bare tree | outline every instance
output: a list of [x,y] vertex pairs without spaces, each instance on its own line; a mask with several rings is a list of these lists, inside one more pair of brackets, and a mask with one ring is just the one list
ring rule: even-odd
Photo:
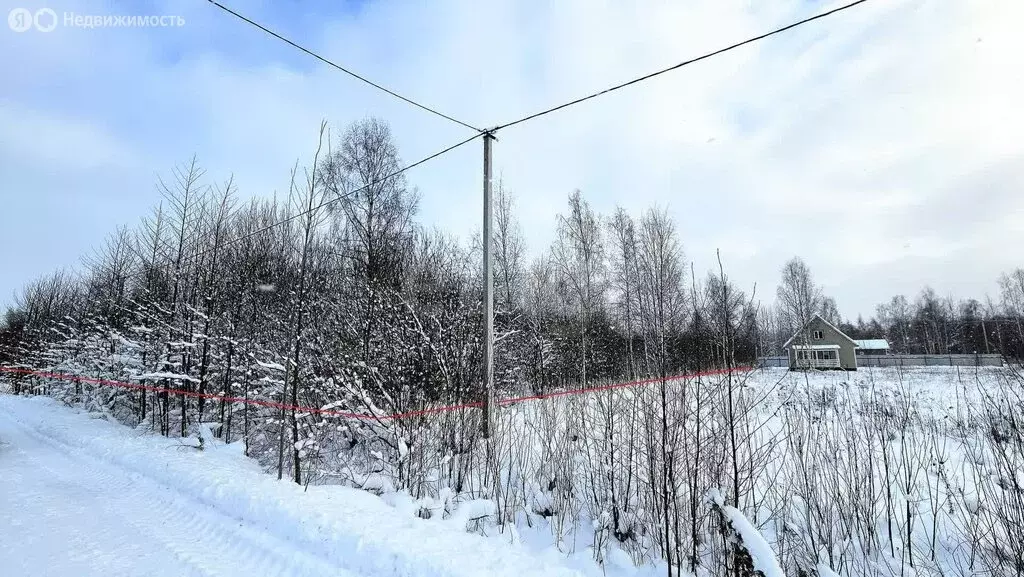
[[876,315],[886,331],[888,337],[891,342],[898,344],[898,350],[909,353],[910,345],[910,325],[912,314],[911,306],[904,295],[896,295],[887,303],[876,306]]
[[569,198],[569,210],[567,215],[559,216],[558,235],[552,250],[555,264],[558,268],[560,282],[579,314],[580,358],[580,384],[587,384],[587,361],[590,354],[588,334],[594,314],[601,308],[605,293],[604,247],[598,218],[577,189]]
[[530,267],[525,292],[526,323],[531,348],[530,379],[536,393],[545,390],[549,374],[548,368],[553,343],[549,335],[548,326],[556,307],[556,285],[555,272],[551,260],[542,256],[534,261]]
[[999,281],[1004,311],[1014,320],[1018,335],[1018,341],[1024,349],[1024,268],[1017,268],[1012,272],[1001,276]]
[[660,529],[663,552],[669,567],[669,577],[673,576],[672,567],[680,563],[682,546],[682,513],[677,497],[678,483],[677,462],[681,428],[675,425],[676,410],[667,390],[667,381],[669,374],[669,340],[681,327],[685,304],[683,283],[684,265],[682,248],[667,212],[651,209],[642,217],[640,225],[638,260],[641,272],[639,284],[642,292],[646,294],[645,307],[641,307],[651,342],[655,344],[655,362],[660,380],[657,393],[658,413],[645,420],[645,427],[654,502],[660,515]]
[[820,314],[824,320],[834,325],[838,325],[841,321],[841,319],[835,299],[832,297],[825,297],[821,299],[821,305]]
[[[611,243],[611,284],[616,294],[622,321],[622,330],[626,336],[627,368],[630,378],[637,379],[639,374],[634,347],[634,341],[638,331],[638,311],[639,289],[636,228],[633,220],[623,208],[619,207],[608,224]],[[645,351],[644,358],[648,357]]]
[[[170,208],[169,219],[171,250],[171,292],[169,306],[165,311],[165,326],[177,335],[168,333],[160,368],[177,366],[184,375],[191,369],[188,348],[193,333],[188,326],[184,327],[177,326],[179,320],[186,324],[184,309],[186,295],[194,286],[189,284],[189,276],[195,269],[195,258],[190,258],[198,249],[197,238],[202,210],[208,190],[201,182],[205,173],[194,156],[188,164],[175,168],[172,172],[173,180],[171,185],[159,180],[158,189]],[[186,437],[188,425],[187,411],[188,397],[181,394],[180,435]],[[164,392],[162,411],[164,434],[169,434],[169,399]],[[170,381],[164,378],[163,382],[165,390],[170,389]],[[184,337],[176,342],[173,337]]]
[[115,327],[122,327],[125,320],[125,310],[131,278],[138,264],[138,256],[133,246],[132,234],[128,228],[123,226],[117,228],[114,234],[108,236],[102,247],[90,256],[82,259],[89,272],[87,283],[94,299],[100,306],[99,314]]
[[320,166],[324,184],[332,197],[342,199],[341,205],[352,240],[350,254],[355,264],[354,273],[372,285],[393,286],[400,278],[402,256],[412,244],[414,229],[413,219],[418,207],[417,194],[408,188],[404,175],[391,176],[403,167],[389,126],[377,118],[368,118],[349,126],[342,137],[337,150],[329,154]]
[[777,291],[779,304],[791,331],[794,332],[807,324],[814,314],[821,310],[823,299],[820,288],[815,285],[810,270],[800,257],[795,257],[786,263],[782,270],[782,279]]
[[525,252],[525,246],[520,225],[514,214],[515,202],[512,192],[506,188],[503,180],[499,179],[495,193],[494,261],[496,286],[500,309],[509,312],[521,306],[522,294],[523,261]]
[[[300,450],[299,443],[299,426],[294,407],[298,405],[299,394],[302,378],[301,352],[303,347],[308,308],[311,262],[317,230],[324,223],[326,211],[321,209],[326,190],[318,178],[318,168],[327,125],[325,120],[321,125],[317,148],[311,167],[306,173],[306,186],[302,189],[296,188],[293,172],[291,198],[298,216],[298,236],[296,248],[298,253],[297,286],[295,293],[291,327],[291,353],[285,379],[287,395],[287,383],[291,384],[290,415],[292,440],[293,476],[295,483],[301,484]],[[279,449],[278,478],[282,476],[281,454]],[[282,418],[280,442],[283,443],[284,425]]]
[[214,309],[222,295],[224,286],[219,267],[223,249],[229,230],[229,219],[234,208],[235,196],[233,176],[227,180],[225,184],[217,189],[217,196],[214,200],[214,209],[208,212],[206,226],[208,230],[208,237],[211,244],[205,251],[209,256],[209,263],[206,271],[207,275],[204,283],[203,308],[202,346],[200,356],[198,394],[198,421],[202,422],[204,416],[205,400],[203,395],[207,394],[211,343],[211,330],[214,317]]

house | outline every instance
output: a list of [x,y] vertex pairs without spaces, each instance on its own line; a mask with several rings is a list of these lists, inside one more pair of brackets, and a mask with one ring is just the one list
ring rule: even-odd
[[885,355],[889,353],[890,347],[886,339],[865,339],[863,340],[856,340],[857,346],[856,355],[867,355],[871,356],[878,355]]
[[812,319],[782,346],[788,353],[790,369],[834,369],[857,370],[856,352],[858,343],[816,313]]

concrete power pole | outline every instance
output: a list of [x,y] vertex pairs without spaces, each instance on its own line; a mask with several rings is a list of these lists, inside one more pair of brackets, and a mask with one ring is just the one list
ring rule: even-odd
[[493,241],[492,232],[492,198],[491,141],[495,138],[489,131],[483,137],[484,151],[483,214],[483,251],[484,287],[483,291],[484,321],[484,378],[485,392],[483,402],[483,413],[482,434],[485,439],[490,438],[494,430],[494,385],[493,362],[494,337],[493,330],[493,279],[492,256]]

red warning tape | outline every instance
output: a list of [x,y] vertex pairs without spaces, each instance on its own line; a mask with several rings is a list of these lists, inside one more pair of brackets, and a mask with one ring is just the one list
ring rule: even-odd
[[[362,420],[391,420],[464,409],[482,407],[482,402],[476,402],[444,406],[380,416],[361,414],[322,408],[308,407],[277,402],[224,396],[218,393],[202,393],[180,389],[166,389],[162,387],[56,373],[19,368],[0,367],[0,372],[25,375],[98,385],[192,397],[232,403],[238,402],[272,408]],[[566,390],[543,394],[503,399],[496,401],[497,405],[506,405],[520,402],[639,386],[661,382],[661,377],[580,389]],[[675,380],[720,375],[732,372],[748,371],[752,368],[745,366],[732,369],[721,369],[671,376],[664,380]]]

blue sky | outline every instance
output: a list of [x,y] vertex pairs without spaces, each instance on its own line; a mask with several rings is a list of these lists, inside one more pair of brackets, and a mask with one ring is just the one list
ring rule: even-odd
[[[896,293],[916,294],[925,283],[952,297],[994,295],[997,274],[1024,264],[1018,248],[1024,243],[1024,110],[1024,74],[1015,55],[1023,53],[1024,6],[1013,0],[875,0],[843,14],[500,134],[494,166],[517,196],[520,218],[534,254],[547,248],[568,193],[578,187],[604,215],[621,205],[635,213],[653,205],[668,206],[698,272],[712,267],[717,247],[734,279],[771,302],[782,263],[793,255],[802,255],[845,316],[855,317]],[[370,114],[390,122],[405,160],[413,161],[468,136],[467,131],[394,100],[197,0],[132,2],[0,0],[4,15],[16,7],[93,15],[177,15],[186,25],[167,29],[76,29],[61,26],[50,32],[0,30],[0,289],[0,308],[25,281],[59,267],[72,267],[118,225],[136,223],[158,200],[155,178],[196,154],[213,183],[234,174],[243,196],[266,196],[286,189],[290,166],[311,157],[321,118],[337,129]],[[474,0],[322,2],[224,0],[226,5],[369,77],[478,126],[492,125],[733,42],[828,8],[836,2],[717,0],[656,0],[651,2]],[[422,196],[421,220],[467,238],[478,230],[481,151],[473,144],[409,173]]]

